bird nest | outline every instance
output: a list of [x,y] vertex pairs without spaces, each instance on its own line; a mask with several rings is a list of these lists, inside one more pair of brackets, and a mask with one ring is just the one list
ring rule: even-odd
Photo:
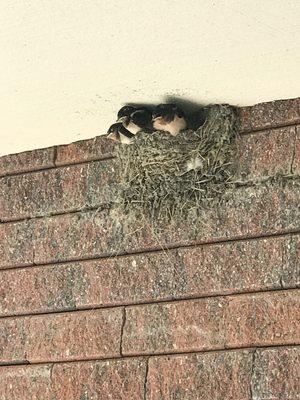
[[[120,164],[119,191],[118,205],[130,220],[145,218],[154,226],[163,222],[171,222],[197,213],[221,198],[233,178],[232,161],[235,150],[234,141],[236,134],[237,117],[234,108],[228,105],[214,105],[207,108],[207,117],[205,123],[196,131],[188,130],[182,132],[175,137],[165,132],[157,131],[152,134],[142,133],[137,134],[132,145],[119,147],[118,156]],[[192,166],[197,169],[188,170]]]

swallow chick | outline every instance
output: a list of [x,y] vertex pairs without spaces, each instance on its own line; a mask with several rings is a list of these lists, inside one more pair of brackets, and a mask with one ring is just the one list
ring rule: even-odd
[[134,135],[125,128],[122,123],[113,123],[115,124],[111,125],[107,133],[107,138],[120,143],[123,144],[132,144],[134,140]]
[[154,110],[152,114],[152,120],[153,126],[155,130],[168,131],[171,135],[175,136],[181,131],[187,129],[187,123],[186,118],[183,111],[179,107],[174,104],[159,104]]
[[132,106],[124,106],[119,110],[118,114],[118,118],[117,122],[121,122],[126,129],[134,135],[141,131],[146,131],[151,132],[153,131],[152,120],[152,115],[150,111],[143,107],[139,108],[136,108]]

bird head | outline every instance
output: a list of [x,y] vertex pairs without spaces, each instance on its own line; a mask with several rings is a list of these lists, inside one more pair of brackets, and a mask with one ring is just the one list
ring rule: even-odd
[[124,123],[128,123],[130,119],[131,114],[136,111],[136,109],[135,107],[126,105],[127,106],[123,106],[118,112],[117,117],[117,122]]
[[107,138],[112,139],[110,140],[118,141],[119,139],[119,126],[122,124],[118,123],[115,123],[111,125],[107,132]]
[[166,122],[171,122],[174,118],[176,114],[179,117],[183,117],[183,112],[177,105],[173,104],[159,104],[154,110],[152,114],[152,120],[154,121],[159,119],[163,119]]

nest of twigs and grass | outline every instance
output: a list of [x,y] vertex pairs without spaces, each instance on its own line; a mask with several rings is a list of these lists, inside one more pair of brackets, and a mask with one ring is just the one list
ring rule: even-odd
[[118,205],[130,220],[145,219],[153,226],[157,223],[169,223],[180,218],[184,218],[191,214],[197,216],[197,213],[220,199],[226,190],[231,185],[234,172],[232,167],[235,150],[234,140],[237,133],[237,119],[235,109],[228,105],[214,105],[208,107],[206,122],[196,131],[188,130],[182,132],[175,137],[165,132],[158,131],[151,134],[141,133],[137,135],[133,144],[128,146],[120,146],[118,153],[120,168]]

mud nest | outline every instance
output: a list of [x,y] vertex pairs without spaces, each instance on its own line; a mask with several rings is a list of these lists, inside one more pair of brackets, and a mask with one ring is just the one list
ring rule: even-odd
[[[234,139],[236,135],[237,119],[235,109],[228,105],[214,105],[207,108],[207,117],[205,123],[197,131],[187,130],[174,137],[167,133],[158,131],[152,134],[142,133],[138,134],[133,144],[128,146],[120,146],[118,152],[120,167],[118,205],[131,220],[144,218],[152,223],[171,222],[187,216],[195,215],[216,201],[220,200],[226,189],[231,183],[234,172],[232,166],[235,150]],[[196,169],[187,170],[192,167],[196,167]]]

